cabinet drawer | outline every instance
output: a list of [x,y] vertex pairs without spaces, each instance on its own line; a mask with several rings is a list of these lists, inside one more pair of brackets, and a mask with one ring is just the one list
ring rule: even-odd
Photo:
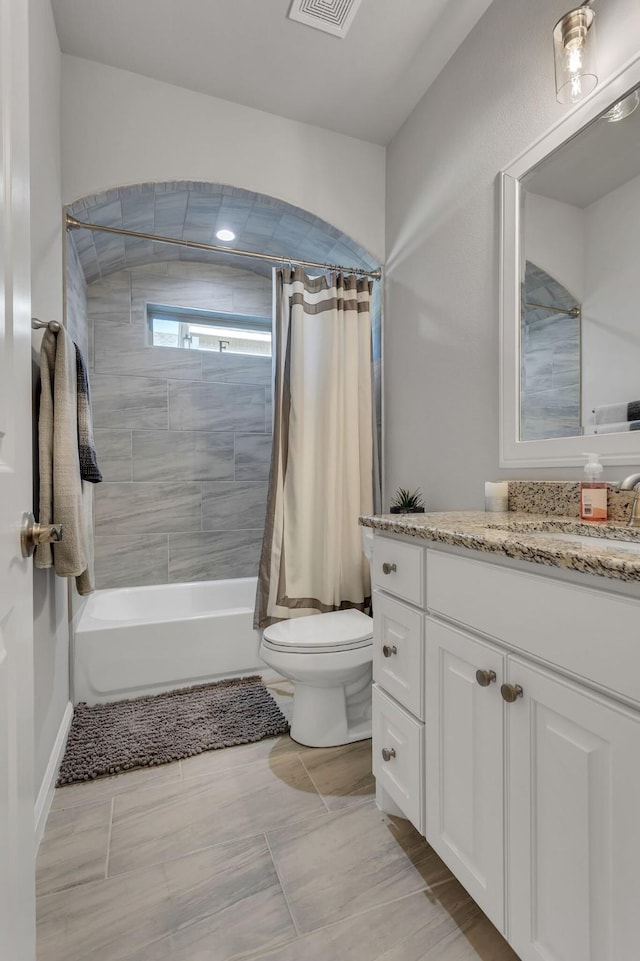
[[423,614],[375,590],[373,602],[374,628],[373,672],[374,681],[418,718],[424,720],[424,710],[422,690],[423,662]]
[[409,601],[418,606],[424,606],[424,548],[379,535],[375,533],[372,568],[373,586]]
[[428,609],[531,655],[622,696],[640,702],[640,672],[638,668],[640,600],[612,594],[607,591],[555,580],[549,576],[519,571],[430,549],[427,553]]
[[423,764],[424,726],[388,697],[375,683],[373,689],[373,773],[390,796],[419,831],[424,834]]

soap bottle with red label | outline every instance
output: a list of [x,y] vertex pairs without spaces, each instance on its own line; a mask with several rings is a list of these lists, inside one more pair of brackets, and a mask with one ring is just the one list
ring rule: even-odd
[[585,478],[580,487],[580,516],[583,521],[603,523],[607,521],[607,484],[601,478],[603,467],[600,462],[599,455],[595,453],[586,453],[587,462],[584,469]]

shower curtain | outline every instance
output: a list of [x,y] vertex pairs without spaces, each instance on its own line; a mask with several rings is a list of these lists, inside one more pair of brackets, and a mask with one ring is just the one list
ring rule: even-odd
[[370,602],[369,566],[362,553],[358,515],[372,513],[375,481],[371,327],[371,281],[351,275],[331,274],[311,279],[298,267],[275,271],[274,359],[275,369],[275,397],[273,444],[266,523],[259,569],[254,626],[259,629],[286,618],[349,608],[365,609]]

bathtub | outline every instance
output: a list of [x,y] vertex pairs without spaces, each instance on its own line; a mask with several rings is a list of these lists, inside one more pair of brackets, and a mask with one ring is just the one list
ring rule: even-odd
[[255,577],[229,580],[102,590],[91,595],[80,615],[73,637],[72,664],[74,702],[93,704],[156,693],[267,669],[258,655],[260,636],[252,627],[256,582]]

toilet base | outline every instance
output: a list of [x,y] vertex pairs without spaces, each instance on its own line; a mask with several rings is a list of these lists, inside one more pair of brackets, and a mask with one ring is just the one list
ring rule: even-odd
[[296,681],[294,685],[293,708],[290,735],[293,740],[307,747],[329,747],[342,745],[370,738],[372,733],[371,706],[371,672],[369,668],[368,675],[357,684],[334,687],[318,687]]

